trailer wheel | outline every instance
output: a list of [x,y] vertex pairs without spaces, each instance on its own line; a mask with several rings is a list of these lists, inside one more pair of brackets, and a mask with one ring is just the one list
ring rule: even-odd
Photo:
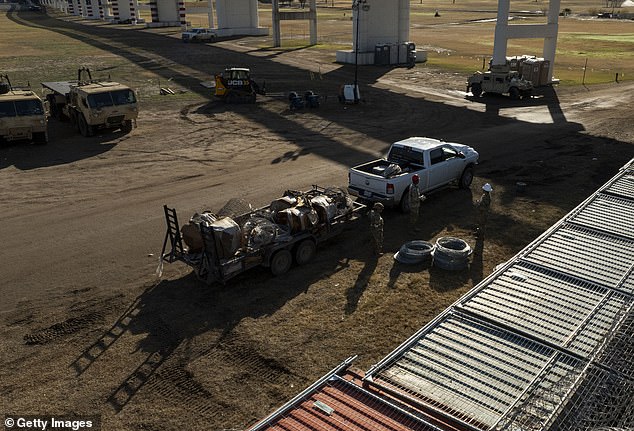
[[309,262],[313,259],[316,254],[316,245],[314,241],[310,239],[307,239],[299,243],[295,251],[295,260],[298,265],[303,265]]
[[283,249],[275,253],[272,258],[270,264],[270,269],[273,275],[277,276],[281,275],[285,273],[290,269],[292,262],[292,256],[289,250]]

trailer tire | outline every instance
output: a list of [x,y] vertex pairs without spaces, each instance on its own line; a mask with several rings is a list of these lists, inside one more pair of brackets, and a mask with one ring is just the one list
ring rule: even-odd
[[270,262],[270,270],[274,276],[278,276],[288,272],[292,264],[292,255],[290,251],[285,249],[283,249],[276,252],[273,256]]
[[314,241],[310,239],[306,239],[301,242],[297,245],[295,252],[295,262],[299,265],[303,265],[308,263],[315,257],[316,253],[316,245]]

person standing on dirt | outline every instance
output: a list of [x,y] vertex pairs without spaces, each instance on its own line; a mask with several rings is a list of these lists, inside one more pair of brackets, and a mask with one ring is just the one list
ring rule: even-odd
[[369,214],[370,222],[370,229],[373,240],[374,246],[374,251],[377,256],[382,254],[383,244],[383,234],[384,222],[381,215],[384,207],[383,204],[376,202],[373,206]]
[[410,212],[409,213],[409,222],[410,228],[415,232],[419,231],[417,225],[419,214],[421,201],[425,200],[425,196],[420,194],[419,181],[419,177],[416,173],[412,177],[412,183],[409,188],[409,196],[408,194]]
[[491,185],[487,183],[482,186],[483,193],[479,200],[475,204],[478,211],[478,224],[476,230],[476,236],[481,239],[484,239],[486,227],[486,225],[491,204],[491,199],[490,194],[493,190]]

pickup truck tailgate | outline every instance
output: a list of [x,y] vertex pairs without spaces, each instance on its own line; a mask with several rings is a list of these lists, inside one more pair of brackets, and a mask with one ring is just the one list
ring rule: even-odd
[[378,197],[387,197],[386,188],[386,179],[377,175],[369,174],[351,169],[350,174],[349,187],[358,192],[359,196],[367,198]]

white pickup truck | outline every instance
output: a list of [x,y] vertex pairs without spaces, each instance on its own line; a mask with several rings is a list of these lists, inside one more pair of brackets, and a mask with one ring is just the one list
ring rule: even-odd
[[192,28],[181,33],[181,37],[183,42],[209,42],[215,40],[217,36],[216,32],[210,29],[206,28]]
[[409,212],[408,189],[412,182],[411,178],[415,173],[420,177],[419,188],[423,194],[456,181],[460,188],[468,188],[473,180],[473,170],[478,161],[479,153],[470,147],[462,144],[444,142],[436,139],[423,137],[412,137],[393,143],[390,148],[387,157],[362,164],[349,169],[349,182],[348,189],[349,193],[361,199],[372,202],[380,202],[387,206],[397,206],[404,212]]

